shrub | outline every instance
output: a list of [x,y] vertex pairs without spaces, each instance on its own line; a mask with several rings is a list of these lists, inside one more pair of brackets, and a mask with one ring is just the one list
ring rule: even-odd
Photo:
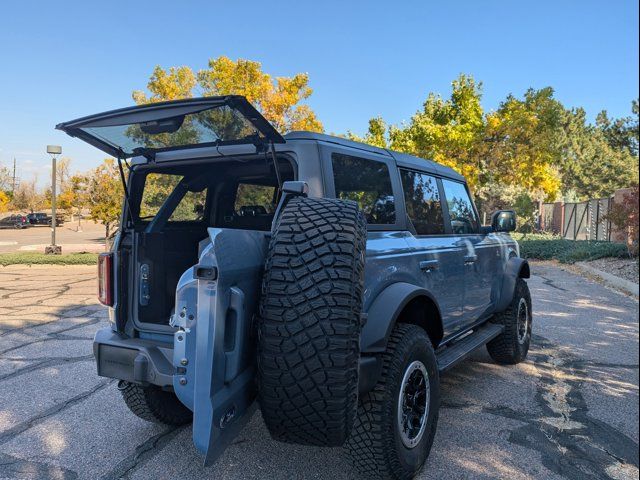
[[631,256],[638,256],[639,238],[639,185],[635,185],[630,192],[624,195],[622,203],[613,203],[608,214],[604,218],[605,221],[609,221],[617,228],[627,234],[627,243],[628,251]]
[[528,234],[524,235],[513,235],[519,242],[521,255],[523,258],[543,260],[555,260],[565,263],[574,263],[580,261],[584,261],[593,260],[606,257],[627,257],[627,250],[625,245],[610,242],[600,241],[581,241],[567,240],[560,237],[547,234]]

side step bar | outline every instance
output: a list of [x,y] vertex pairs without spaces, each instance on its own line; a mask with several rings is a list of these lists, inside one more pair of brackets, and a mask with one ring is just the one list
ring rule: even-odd
[[440,373],[444,372],[463,360],[474,351],[478,348],[484,345],[504,331],[504,326],[491,323],[486,323],[474,331],[452,344],[436,352],[438,366]]

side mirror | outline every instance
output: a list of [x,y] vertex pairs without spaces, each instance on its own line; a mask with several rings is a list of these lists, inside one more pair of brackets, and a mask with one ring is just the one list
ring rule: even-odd
[[494,232],[510,232],[515,231],[516,227],[516,215],[515,211],[509,210],[500,210],[493,213],[491,219],[491,227]]

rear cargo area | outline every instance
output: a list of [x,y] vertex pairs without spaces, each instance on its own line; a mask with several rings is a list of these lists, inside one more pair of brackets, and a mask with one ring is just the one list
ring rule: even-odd
[[294,180],[296,176],[294,165],[288,158],[279,158],[277,174],[272,160],[260,155],[253,158],[218,158],[212,161],[184,162],[163,166],[147,165],[136,168],[132,174],[130,204],[134,227],[123,233],[128,240],[130,251],[126,258],[123,287],[127,290],[121,298],[128,298],[127,307],[129,314],[125,316],[140,330],[169,330],[169,321],[174,309],[176,286],[182,274],[198,262],[199,254],[209,241],[207,229],[211,227],[246,230],[269,231],[278,199],[278,173],[282,181]]

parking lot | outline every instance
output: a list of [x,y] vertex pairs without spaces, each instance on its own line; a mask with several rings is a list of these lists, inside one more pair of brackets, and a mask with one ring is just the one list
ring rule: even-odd
[[[535,264],[530,282],[534,305],[534,340],[527,362],[507,368],[494,364],[483,349],[442,377],[442,412],[433,450],[419,478],[567,478],[638,478],[638,301],[548,264]],[[94,300],[96,288],[95,267],[10,266],[0,270],[0,478],[88,478],[172,478],[284,478],[347,479],[354,475],[341,449],[308,448],[274,442],[269,437],[258,412],[217,463],[206,469],[192,444],[190,426],[176,429],[147,423],[130,414],[121,400],[114,381],[96,377],[91,348],[93,332],[106,324],[106,313]]]
[[[103,225],[89,220],[81,220],[80,230],[79,232],[77,220],[73,222],[66,222],[56,229],[56,243],[63,246],[63,253],[82,252],[80,251],[97,252],[104,251],[104,238],[105,230]],[[0,254],[14,252],[38,252],[43,253],[46,245],[51,245],[51,227],[38,225],[22,229],[0,229]]]

